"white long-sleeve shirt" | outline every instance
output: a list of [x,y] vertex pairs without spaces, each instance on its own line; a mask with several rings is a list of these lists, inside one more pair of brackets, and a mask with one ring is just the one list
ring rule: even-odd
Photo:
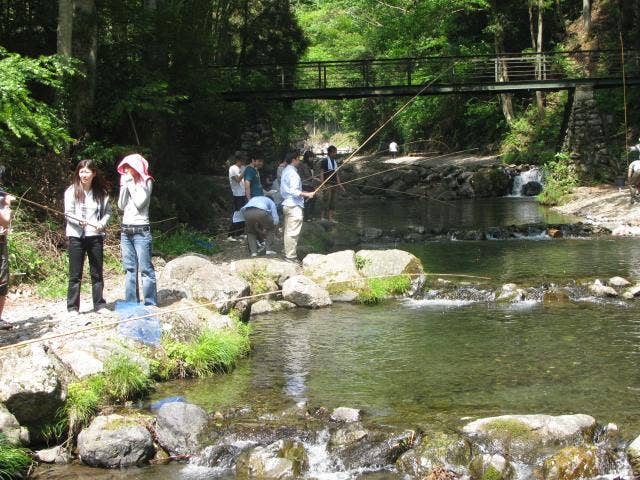
[[149,224],[149,206],[153,181],[150,179],[145,182],[136,182],[131,178],[121,184],[118,202],[118,208],[123,210],[122,225],[145,225]]
[[[97,230],[94,226],[104,228],[107,224],[111,215],[111,208],[109,202],[108,196],[105,197],[101,206],[94,198],[92,190],[85,193],[84,202],[78,202],[75,197],[75,190],[73,184],[65,191],[64,198],[66,221],[66,235],[70,237],[95,236],[104,235],[104,232]],[[83,229],[80,225],[79,220],[83,220],[88,223]],[[102,216],[99,215],[102,210]]]
[[283,200],[282,205],[287,207],[298,206],[304,208],[304,200],[301,194],[302,190],[302,186],[301,179],[296,169],[293,165],[289,165],[284,169],[281,180],[280,190]]

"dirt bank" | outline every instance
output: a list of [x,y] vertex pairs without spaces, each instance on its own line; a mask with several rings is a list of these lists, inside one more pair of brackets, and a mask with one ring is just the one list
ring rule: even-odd
[[620,188],[610,185],[600,185],[598,186],[577,188],[569,197],[567,202],[562,205],[553,208],[561,213],[577,217],[582,220],[594,223],[608,228],[615,231],[619,226],[640,227],[640,204],[636,203],[631,206],[628,188]]

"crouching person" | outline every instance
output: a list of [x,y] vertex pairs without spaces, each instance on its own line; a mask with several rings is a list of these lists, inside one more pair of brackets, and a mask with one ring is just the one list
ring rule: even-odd
[[279,218],[276,205],[269,197],[263,196],[255,196],[250,199],[241,209],[244,219],[249,249],[252,257],[257,256],[257,240],[265,242],[266,255],[276,255],[273,249],[275,229],[279,222]]

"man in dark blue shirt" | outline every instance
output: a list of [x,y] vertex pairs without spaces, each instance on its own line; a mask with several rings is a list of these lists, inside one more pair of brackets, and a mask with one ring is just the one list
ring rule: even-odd
[[259,169],[262,168],[264,161],[260,156],[254,155],[251,160],[251,164],[246,167],[244,173],[245,193],[247,201],[256,196],[263,196],[264,194],[263,188],[261,183]]

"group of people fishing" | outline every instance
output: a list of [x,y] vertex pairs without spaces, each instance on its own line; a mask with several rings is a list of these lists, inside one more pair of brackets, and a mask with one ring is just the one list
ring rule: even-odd
[[336,202],[336,187],[344,190],[338,173],[337,148],[332,145],[327,148],[327,155],[316,165],[314,152],[310,150],[304,152],[294,151],[287,154],[284,160],[276,169],[276,177],[272,182],[270,190],[265,191],[260,176],[264,161],[259,154],[254,154],[246,166],[243,158],[237,154],[234,164],[229,167],[228,177],[233,199],[234,210],[229,231],[229,239],[234,240],[239,237],[244,229],[251,257],[257,256],[259,249],[263,249],[268,256],[276,255],[273,245],[276,231],[280,223],[280,211],[283,217],[284,257],[286,261],[297,263],[297,245],[303,222],[311,219],[315,208],[317,189],[324,187],[322,194],[321,218],[334,222],[334,214]]
[[[66,235],[68,239],[69,275],[67,294],[67,310],[70,316],[79,315],[81,282],[85,257],[88,258],[94,311],[101,313],[109,312],[104,298],[103,253],[105,230],[112,214],[109,199],[109,184],[93,159],[79,161],[75,169],[72,183],[66,190],[64,196],[64,213],[66,221]],[[152,239],[149,218],[149,205],[154,178],[150,175],[147,159],[138,154],[132,154],[123,158],[116,167],[121,179],[117,205],[122,212],[121,239],[121,250],[123,266],[125,271],[125,301],[150,306],[157,306],[157,292],[155,271],[152,262]],[[0,330],[12,329],[12,324],[1,319],[8,286],[8,261],[6,239],[12,216],[11,206],[14,196],[0,192],[0,293]],[[139,291],[138,272],[140,272],[142,296]]]

